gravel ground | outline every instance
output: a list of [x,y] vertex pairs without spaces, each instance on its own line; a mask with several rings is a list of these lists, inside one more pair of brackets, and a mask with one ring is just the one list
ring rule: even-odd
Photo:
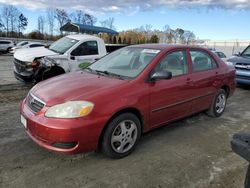
[[250,132],[250,107],[249,109],[250,88],[238,88],[233,96],[229,99],[226,111],[222,117],[218,118],[211,118],[202,113],[196,115],[169,125],[158,129],[144,135],[136,149],[130,156],[119,160],[113,160],[108,158],[102,154],[94,152],[85,154],[71,155],[60,155],[48,152],[31,141],[20,122],[19,106],[21,99],[28,93],[27,89],[0,91],[0,187],[16,187],[20,188],[35,187],[111,187],[155,187],[159,188],[163,187],[176,188],[183,187],[188,188],[205,187],[218,188],[238,188],[243,187],[244,178],[246,170],[247,164],[244,160],[232,152],[230,146],[230,140],[233,133],[240,132]]

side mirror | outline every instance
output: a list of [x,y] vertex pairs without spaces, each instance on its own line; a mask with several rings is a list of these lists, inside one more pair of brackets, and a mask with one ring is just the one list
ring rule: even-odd
[[163,80],[167,80],[172,78],[172,72],[166,71],[159,71],[161,72],[157,72],[152,75],[151,74],[150,80],[152,81]]

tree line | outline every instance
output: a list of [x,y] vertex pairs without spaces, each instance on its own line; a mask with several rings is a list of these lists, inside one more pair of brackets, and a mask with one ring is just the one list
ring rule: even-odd
[[10,5],[8,6],[4,6],[1,11],[0,22],[0,32],[1,36],[14,37],[20,37],[26,28],[28,24],[28,18],[24,16],[24,14],[18,9],[14,6]]
[[[97,24],[110,29],[116,30],[115,23],[114,25],[115,19],[114,18],[110,18],[98,22],[96,17],[81,10],[76,10],[72,12],[68,12],[63,9],[58,9],[48,8],[45,14],[41,15],[37,18],[37,24],[32,32],[24,34],[25,29],[27,28],[28,23],[28,19],[17,7],[10,5],[8,6],[4,6],[1,11],[0,24],[0,36],[15,37],[19,37],[35,39],[57,40],[58,38],[62,37],[64,33],[59,29],[68,22],[72,22],[76,23],[89,25],[93,26]],[[152,25],[148,24],[131,30],[123,31],[119,32],[119,35],[113,36],[106,34],[100,34],[99,36],[104,39],[104,41],[108,43],[123,44],[130,44],[153,43],[178,43],[187,44],[194,43],[196,39],[195,33],[181,28],[173,29],[166,25],[160,30],[153,29]]]

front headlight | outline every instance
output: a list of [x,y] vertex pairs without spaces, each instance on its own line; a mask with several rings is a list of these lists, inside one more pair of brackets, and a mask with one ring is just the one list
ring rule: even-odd
[[92,110],[94,106],[94,104],[90,102],[86,101],[68,101],[68,102],[61,104],[56,105],[51,107],[46,111],[45,116],[51,118],[75,118],[87,116]]
[[233,62],[226,61],[225,63],[229,66],[234,66]]

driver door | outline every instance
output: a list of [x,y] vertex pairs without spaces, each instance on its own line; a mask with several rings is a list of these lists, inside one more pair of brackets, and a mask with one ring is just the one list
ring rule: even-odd
[[187,58],[187,53],[185,49],[171,52],[161,59],[160,61],[151,74],[157,72],[166,70],[172,73],[172,78],[168,80],[160,80],[150,83],[150,112],[151,114],[150,123],[152,127],[157,127],[161,125],[188,115],[190,112],[192,97],[193,97],[192,84],[190,77]]
[[98,49],[98,45],[97,41],[86,41],[81,44],[71,52],[69,59],[69,65],[70,71],[77,71],[83,69],[87,66],[95,61],[100,57]]

